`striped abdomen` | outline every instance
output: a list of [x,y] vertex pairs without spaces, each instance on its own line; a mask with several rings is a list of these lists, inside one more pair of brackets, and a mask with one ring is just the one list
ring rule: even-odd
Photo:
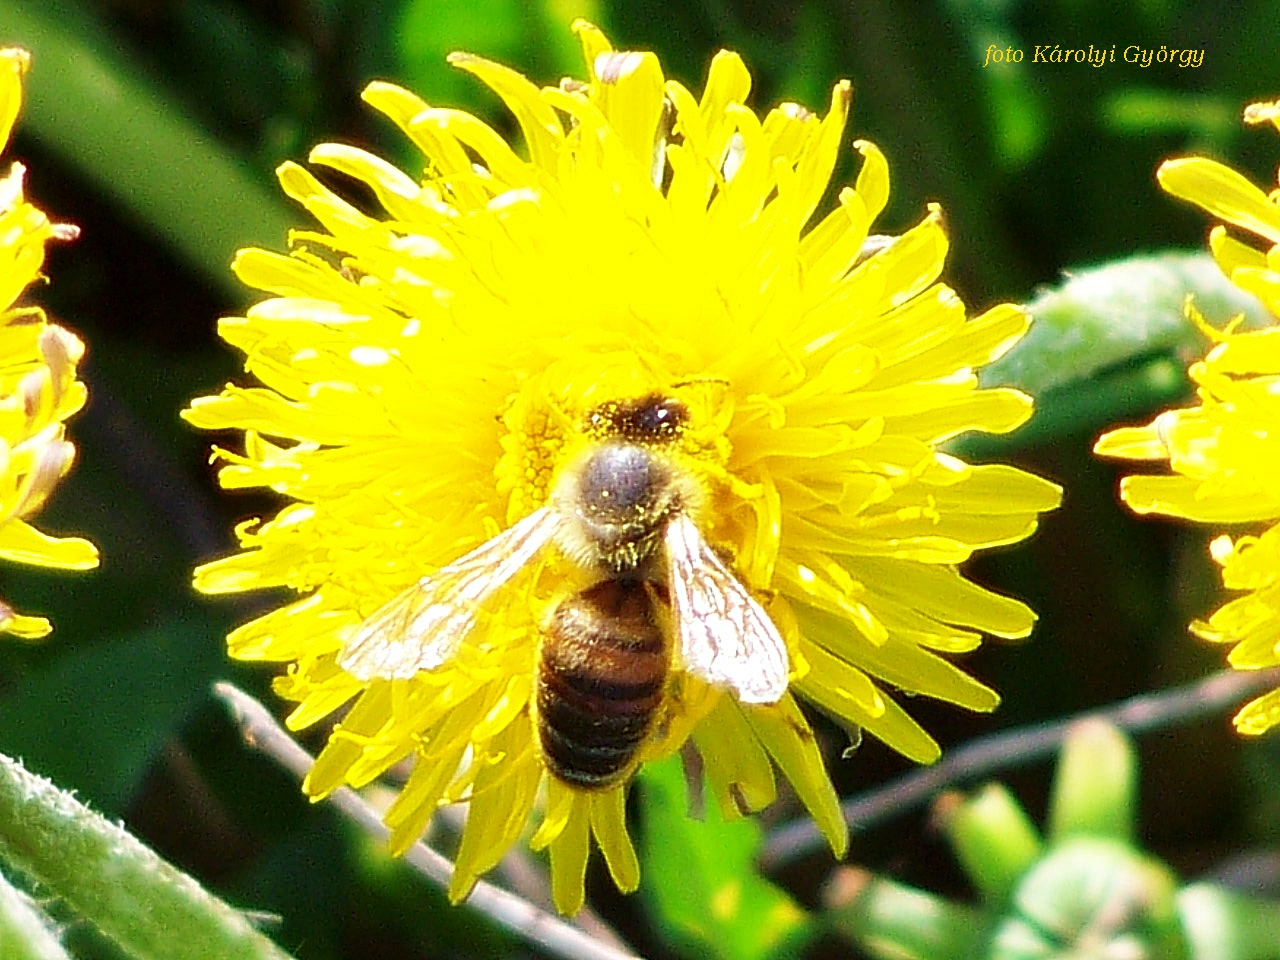
[[607,788],[628,774],[638,749],[648,735],[663,698],[670,657],[666,636],[658,620],[659,610],[652,586],[642,581],[605,580],[561,602],[544,631],[538,675],[537,715],[542,754],[551,774],[572,786],[588,789]]

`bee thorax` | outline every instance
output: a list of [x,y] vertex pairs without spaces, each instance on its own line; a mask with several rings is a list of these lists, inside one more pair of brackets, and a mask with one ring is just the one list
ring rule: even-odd
[[671,470],[645,446],[628,443],[611,443],[594,449],[576,472],[566,478],[565,488],[556,495],[561,510],[572,520],[560,538],[562,548],[585,566],[613,574],[640,574],[657,549],[667,517],[680,508],[678,491],[671,481]]

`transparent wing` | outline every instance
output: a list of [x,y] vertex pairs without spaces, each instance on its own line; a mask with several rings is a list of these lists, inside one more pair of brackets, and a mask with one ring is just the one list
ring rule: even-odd
[[789,665],[785,643],[769,616],[706,543],[689,517],[679,516],[667,525],[665,541],[670,569],[670,592],[685,669],[711,683],[730,688],[743,703],[772,703],[780,699],[787,689]]
[[408,678],[423,670],[431,670],[451,658],[474,625],[479,606],[529,562],[552,536],[558,522],[555,514],[545,506],[464,556],[423,579],[391,599],[366,619],[339,655],[338,665],[361,680]]

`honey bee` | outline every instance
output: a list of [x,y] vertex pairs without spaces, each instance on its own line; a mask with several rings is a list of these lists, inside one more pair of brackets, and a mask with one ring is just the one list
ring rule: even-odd
[[603,789],[629,777],[638,753],[659,722],[673,671],[679,669],[731,692],[743,703],[775,703],[787,689],[789,667],[786,645],[770,617],[703,538],[694,520],[703,493],[697,480],[662,454],[680,438],[690,415],[680,400],[656,393],[638,399],[606,403],[588,412],[583,429],[591,441],[582,456],[561,471],[547,504],[466,555],[427,576],[386,603],[363,622],[339,654],[339,666],[360,679],[407,678],[449,662],[473,628],[483,604],[551,543],[596,582],[559,602],[540,629],[535,710],[542,759],[559,780],[582,789]]

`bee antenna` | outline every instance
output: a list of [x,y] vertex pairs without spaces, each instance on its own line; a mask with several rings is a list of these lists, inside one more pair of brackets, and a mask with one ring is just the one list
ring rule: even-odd
[[680,381],[672,384],[672,389],[676,389],[688,386],[707,384],[716,384],[726,387],[730,386],[730,381],[724,378],[718,377],[699,377]]

